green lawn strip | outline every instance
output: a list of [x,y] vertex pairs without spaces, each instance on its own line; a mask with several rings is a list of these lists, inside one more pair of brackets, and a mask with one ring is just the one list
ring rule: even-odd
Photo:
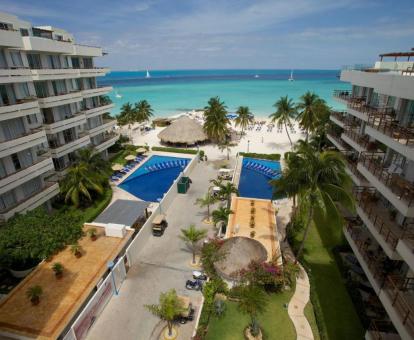
[[252,153],[240,152],[239,155],[244,157],[248,157],[262,159],[268,160],[279,161],[281,157],[281,155],[279,154],[268,154]]
[[121,150],[115,155],[111,158],[112,165],[117,163],[123,165],[124,165],[128,162],[125,159],[126,156],[131,154],[136,155],[136,154],[129,150]]
[[305,317],[306,317],[311,327],[313,335],[315,340],[320,340],[320,337],[318,328],[314,312],[313,306],[311,302],[308,302],[304,310]]
[[[311,227],[304,251],[304,264],[310,271],[310,278],[312,286],[312,300],[314,302],[315,313],[319,324],[323,323],[319,328],[320,333],[322,339],[333,339],[337,340],[346,339],[359,339],[363,338],[364,332],[361,324],[346,288],[339,270],[336,263],[331,249],[336,245],[342,244],[343,240],[342,232],[340,228],[334,229],[329,226],[320,226],[319,228]],[[301,236],[297,238],[300,240]]]
[[[266,312],[259,316],[258,320],[264,334],[265,338],[269,340],[276,339],[292,340],[296,339],[296,333],[293,324],[288,316],[287,309],[283,306],[289,302],[294,292],[294,287],[290,290],[282,293],[270,294]],[[226,310],[224,315],[220,318],[213,316],[210,321],[206,338],[208,340],[244,340],[243,332],[250,320],[248,316],[239,312],[237,306],[237,302],[226,301]]]
[[172,153],[191,154],[197,154],[198,151],[195,149],[185,149],[181,148],[165,147],[154,147],[156,146],[152,147],[152,151],[170,152]]

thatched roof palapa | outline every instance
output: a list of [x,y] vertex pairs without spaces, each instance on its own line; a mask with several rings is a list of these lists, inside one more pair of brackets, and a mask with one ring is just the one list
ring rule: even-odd
[[186,116],[182,116],[158,134],[158,138],[163,142],[175,144],[186,144],[191,145],[207,140],[208,138],[204,132],[202,126],[196,121]]

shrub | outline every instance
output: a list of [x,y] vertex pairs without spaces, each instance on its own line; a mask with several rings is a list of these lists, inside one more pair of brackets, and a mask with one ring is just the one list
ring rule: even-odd
[[81,250],[81,246],[80,245],[76,243],[76,244],[71,245],[71,251],[75,256],[79,258],[80,257],[82,256]]
[[56,277],[58,278],[62,277],[63,274],[63,270],[64,268],[62,264],[58,262],[57,262],[53,264],[52,269],[55,273]]
[[241,152],[238,154],[244,157],[248,157],[262,159],[268,160],[279,161],[281,157],[281,155],[279,154],[267,154],[253,153],[249,153]]
[[253,238],[255,237],[256,233],[255,231],[251,231],[250,233],[250,237]]
[[89,229],[88,229],[87,233],[93,242],[94,241],[95,241],[97,237],[97,229],[95,228],[91,228]]
[[152,149],[153,151],[168,152],[186,154],[197,154],[198,151],[195,149],[186,149],[170,147],[152,147]]
[[28,288],[26,292],[27,297],[28,297],[33,305],[37,305],[40,301],[40,298],[43,293],[42,287],[38,285],[36,285]]
[[201,257],[200,259],[204,270],[207,275],[212,279],[217,278],[218,276],[214,267],[214,263],[224,257],[218,253],[224,241],[217,239],[211,239],[209,242],[204,244],[201,250]]

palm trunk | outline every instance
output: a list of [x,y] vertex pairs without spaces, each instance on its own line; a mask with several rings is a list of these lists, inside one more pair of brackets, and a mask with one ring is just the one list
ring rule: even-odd
[[192,263],[195,264],[196,262],[196,257],[195,244],[193,244],[192,251]]
[[301,243],[296,255],[295,264],[299,261],[298,260],[302,253],[304,246],[306,240],[310,229],[313,218],[314,210],[312,203],[311,206],[310,205],[309,210],[307,222],[304,235]]
[[287,134],[288,138],[290,142],[291,148],[293,146],[292,141],[288,132],[287,125],[288,124],[284,123],[285,127],[285,130]]
[[208,221],[210,221],[210,204],[207,204],[207,211],[208,217]]
[[172,336],[172,323],[171,321],[167,321],[168,331],[168,335],[171,336]]

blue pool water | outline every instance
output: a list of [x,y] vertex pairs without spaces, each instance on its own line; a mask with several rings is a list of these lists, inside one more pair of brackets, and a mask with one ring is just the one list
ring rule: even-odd
[[156,155],[151,157],[141,166],[124,181],[118,186],[120,187],[133,195],[145,201],[155,202],[164,196],[162,195],[167,192],[175,180],[184,169],[190,160],[191,159],[185,158],[159,156]]
[[279,177],[281,169],[280,162],[244,157],[242,167],[238,190],[239,190],[239,196],[244,197],[266,199],[271,199],[273,190],[272,186],[268,183],[271,179]]

